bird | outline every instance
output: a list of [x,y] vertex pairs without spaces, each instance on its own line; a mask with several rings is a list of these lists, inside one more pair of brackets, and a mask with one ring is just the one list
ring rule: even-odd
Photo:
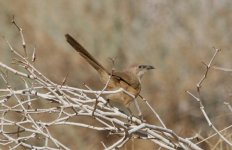
[[139,96],[141,89],[141,80],[145,72],[156,68],[151,65],[138,65],[130,67],[122,71],[109,71],[104,67],[78,42],[69,34],[67,34],[69,33],[65,34],[66,40],[90,65],[97,71],[103,84],[107,84],[107,90],[111,91],[115,90],[122,89],[126,91],[126,93],[122,91],[117,93],[109,94],[106,97],[109,102],[115,103],[121,105],[126,108],[129,112],[130,114],[132,113],[129,107],[131,103],[136,98]]

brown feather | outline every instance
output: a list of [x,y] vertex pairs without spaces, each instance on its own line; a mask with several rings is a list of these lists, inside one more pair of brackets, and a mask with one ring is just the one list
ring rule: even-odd
[[74,39],[71,35],[67,34],[65,36],[67,41],[76,51],[80,53],[81,56],[87,60],[87,62],[99,72],[101,73],[104,72],[108,74],[109,74],[109,72],[89,53],[83,46]]

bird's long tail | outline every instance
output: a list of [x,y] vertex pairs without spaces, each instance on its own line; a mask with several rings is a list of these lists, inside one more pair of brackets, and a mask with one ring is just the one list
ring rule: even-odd
[[71,35],[67,34],[65,36],[67,41],[81,56],[85,59],[86,59],[87,62],[101,74],[107,75],[105,74],[109,75],[109,72],[89,53],[85,48],[74,39]]

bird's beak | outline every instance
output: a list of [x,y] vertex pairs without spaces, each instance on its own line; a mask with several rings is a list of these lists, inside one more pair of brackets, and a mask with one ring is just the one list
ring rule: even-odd
[[153,66],[150,66],[150,64],[147,68],[148,70],[155,69],[157,69]]

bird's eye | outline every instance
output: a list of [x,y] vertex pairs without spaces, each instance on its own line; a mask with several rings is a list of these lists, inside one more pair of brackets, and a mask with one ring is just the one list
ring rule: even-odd
[[141,69],[142,67],[140,64],[139,68]]

